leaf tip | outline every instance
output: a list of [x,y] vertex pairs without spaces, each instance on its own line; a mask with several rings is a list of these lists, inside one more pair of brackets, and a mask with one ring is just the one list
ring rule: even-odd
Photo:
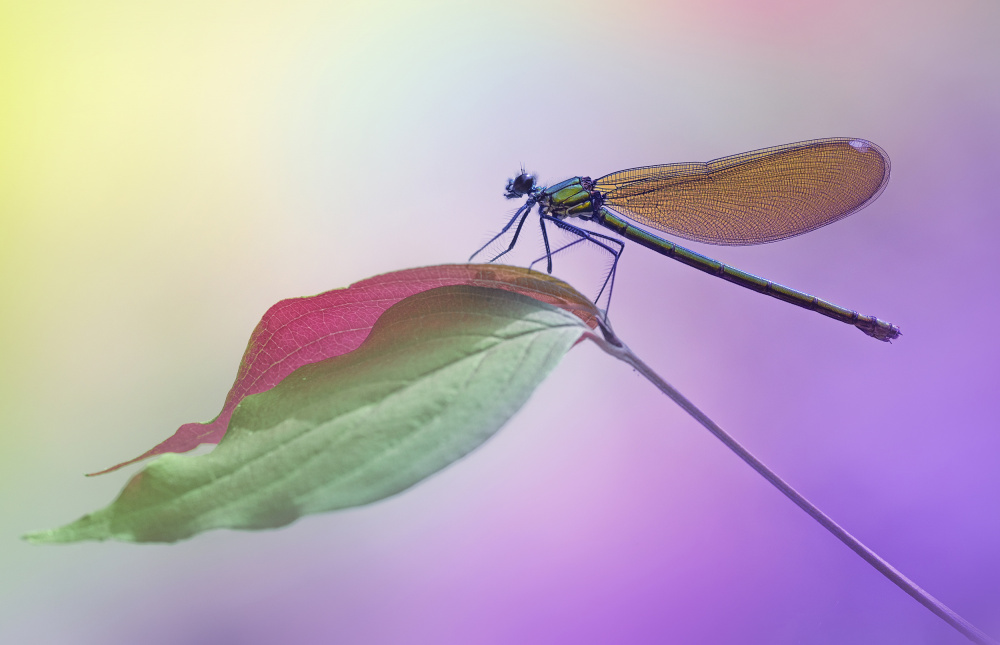
[[106,512],[99,511],[85,515],[77,520],[59,528],[38,531],[27,533],[21,536],[24,541],[35,545],[62,544],[85,541],[103,541],[111,537],[109,521]]
[[36,545],[56,544],[65,543],[73,541],[72,539],[68,539],[63,535],[61,529],[50,529],[27,533],[21,536],[21,539],[31,544]]

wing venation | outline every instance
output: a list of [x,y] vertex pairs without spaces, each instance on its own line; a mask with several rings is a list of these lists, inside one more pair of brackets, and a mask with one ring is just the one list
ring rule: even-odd
[[884,190],[890,174],[890,159],[880,147],[864,139],[832,138],[790,144],[743,153],[703,163],[679,163],[622,170],[598,179],[595,188],[605,194],[605,205],[640,224],[687,239],[719,245],[750,245],[776,241],[808,232],[848,216],[872,202]]

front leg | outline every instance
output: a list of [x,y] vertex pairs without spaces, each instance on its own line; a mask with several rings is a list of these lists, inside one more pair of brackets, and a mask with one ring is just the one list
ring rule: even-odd
[[516,229],[512,240],[507,249],[490,260],[490,262],[493,262],[513,249],[516,243],[522,227],[526,218],[536,201],[530,198],[522,207],[518,209],[502,230],[487,242],[470,256],[468,261],[472,261],[475,257],[505,233],[520,216],[521,219]]

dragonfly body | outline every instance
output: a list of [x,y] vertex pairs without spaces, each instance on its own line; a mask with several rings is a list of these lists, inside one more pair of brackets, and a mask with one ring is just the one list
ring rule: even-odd
[[[508,181],[505,197],[527,199],[497,237],[482,247],[473,257],[519,221],[509,248],[492,259],[496,260],[514,247],[528,213],[537,205],[545,248],[549,273],[552,269],[552,255],[567,247],[587,240],[615,256],[605,287],[611,290],[618,259],[624,246],[620,240],[576,225],[571,220],[589,221],[656,252],[733,283],[819,313],[854,326],[878,340],[888,341],[900,336],[899,327],[728,266],[649,233],[632,222],[692,240],[723,245],[760,244],[799,235],[850,215],[873,201],[885,187],[889,176],[889,157],[876,145],[861,139],[840,138],[809,141],[739,154],[705,163],[680,163],[623,170],[592,181],[589,177],[573,177],[549,187],[537,187],[533,176],[524,172]],[[577,236],[573,242],[553,251],[549,245],[546,221]]]

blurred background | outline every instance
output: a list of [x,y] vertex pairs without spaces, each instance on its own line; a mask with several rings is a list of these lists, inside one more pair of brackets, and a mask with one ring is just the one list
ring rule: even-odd
[[545,183],[643,165],[708,159],[778,144],[833,135],[871,138],[893,157],[892,179],[881,199],[861,213],[800,238],[756,248],[690,247],[738,267],[900,325],[905,335],[889,346],[833,321],[730,285],[632,245],[624,252],[611,314],[618,332],[640,356],[805,495],[919,584],[994,637],[1000,637],[1000,439],[997,241],[1000,237],[1000,8],[992,1],[527,1],[73,2],[43,0],[0,7],[0,635],[4,642],[53,644],[478,643],[962,643],[966,641],[851,553],[630,370],[587,345],[575,348],[516,417],[483,448],[407,493],[369,507],[306,518],[282,530],[256,533],[216,531],[173,546],[96,543],[42,548],[18,540],[25,532],[64,524],[111,501],[137,467],[90,480],[81,475],[138,455],[186,422],[212,419],[220,409],[251,331],[269,305],[407,267],[465,261],[514,211],[501,189],[522,163]]

